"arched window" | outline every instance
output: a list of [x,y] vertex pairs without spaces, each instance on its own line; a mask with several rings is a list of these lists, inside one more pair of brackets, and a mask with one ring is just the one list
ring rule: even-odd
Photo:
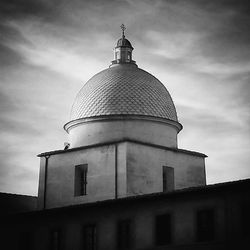
[[128,52],[127,58],[130,62],[131,58],[131,52]]
[[120,58],[120,51],[117,51],[116,54],[116,59],[119,60]]

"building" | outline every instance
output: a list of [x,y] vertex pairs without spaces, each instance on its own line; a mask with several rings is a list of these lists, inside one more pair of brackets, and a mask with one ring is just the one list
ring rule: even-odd
[[[202,186],[206,185],[204,154],[178,149],[177,142],[177,136],[182,127],[178,121],[175,107],[172,98],[163,84],[149,73],[139,68],[132,59],[132,45],[125,37],[123,32],[122,38],[118,40],[117,45],[114,50],[114,59],[110,67],[93,76],[82,88],[74,101],[71,113],[71,120],[64,127],[68,133],[70,146],[67,150],[56,151],[40,154],[41,160],[38,199],[39,209],[50,208],[142,194],[172,190],[196,186]],[[81,185],[85,182],[86,186]]]
[[11,214],[21,212],[32,211],[36,209],[37,207],[37,197],[33,196],[23,195],[14,194],[6,193],[0,193],[0,205],[1,203],[0,209],[0,213],[3,214]]
[[123,33],[114,50],[114,59],[110,67],[93,76],[80,90],[72,106],[71,119],[64,127],[69,135],[69,142],[63,150],[41,153],[39,186],[36,211],[16,214],[3,218],[4,227],[2,234],[9,249],[84,249],[88,250],[111,249],[231,249],[249,244],[249,209],[250,200],[248,194],[250,180],[206,186],[205,163],[205,154],[178,148],[177,137],[183,126],[179,123],[173,100],[164,85],[152,75],[138,67],[132,57],[133,46],[124,36],[124,27],[122,26]]

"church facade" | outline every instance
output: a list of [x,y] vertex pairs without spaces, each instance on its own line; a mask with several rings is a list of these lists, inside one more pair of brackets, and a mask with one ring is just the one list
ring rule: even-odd
[[[109,67],[93,76],[82,88],[76,97],[71,110],[71,119],[64,127],[69,136],[69,141],[63,150],[52,151],[39,154],[40,164],[39,187],[37,201],[37,207],[35,211],[8,216],[3,219],[5,227],[2,234],[9,249],[76,249],[96,250],[114,249],[232,249],[249,243],[249,197],[246,190],[250,187],[250,180],[214,185],[206,185],[205,163],[206,154],[178,148],[177,138],[182,126],[178,120],[174,102],[164,85],[154,76],[139,68],[132,58],[133,46],[124,36],[124,26],[122,36],[118,41],[114,50],[114,59]],[[13,236],[16,240],[12,241]]]

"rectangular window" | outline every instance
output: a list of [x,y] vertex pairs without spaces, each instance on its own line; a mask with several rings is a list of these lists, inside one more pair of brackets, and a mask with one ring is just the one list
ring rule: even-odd
[[87,175],[88,165],[86,164],[81,164],[83,165],[79,165],[75,166],[75,196],[80,196],[87,195]]
[[59,230],[53,230],[52,232],[51,230],[50,246],[50,250],[59,250],[60,248],[60,239],[61,234]]
[[86,250],[96,250],[97,248],[97,242],[96,229],[96,225],[86,225],[88,226],[84,226],[83,231],[83,249]]
[[17,249],[24,250],[32,250],[32,241],[33,241],[32,237],[33,235],[29,232],[22,232],[19,237],[19,245],[18,243],[19,248]]
[[122,220],[118,222],[117,227],[117,249],[123,250],[130,249],[132,246],[132,227],[131,220],[127,219],[126,220]]
[[172,230],[171,215],[169,214],[162,214],[164,215],[160,215],[156,216],[155,227],[155,241],[157,246],[160,246],[170,244],[172,240]]
[[240,216],[241,221],[241,225],[242,237],[248,239],[250,238],[250,204],[248,202],[244,202],[241,206]]
[[117,51],[116,54],[116,59],[119,60],[121,56],[120,55],[120,51]]
[[166,192],[174,190],[174,168],[166,166],[163,166],[163,192]]
[[214,218],[214,210],[212,209],[205,209],[197,212],[196,220],[197,224],[197,241],[210,241],[214,239],[214,226],[215,221]]
[[131,57],[131,53],[129,51],[128,53],[128,61],[130,61]]

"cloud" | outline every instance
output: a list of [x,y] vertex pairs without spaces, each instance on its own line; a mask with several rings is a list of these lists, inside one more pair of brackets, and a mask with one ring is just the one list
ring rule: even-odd
[[250,118],[249,49],[249,1],[220,0],[216,1],[195,0],[187,1],[142,0],[112,1],[92,0],[86,1],[74,0],[70,1],[28,0],[2,0],[0,4],[0,106],[1,138],[4,143],[1,147],[2,157],[0,184],[1,190],[36,194],[39,165],[35,154],[45,151],[62,148],[66,135],[61,126],[68,121],[71,105],[77,92],[88,79],[100,70],[109,66],[113,54],[112,50],[120,34],[119,26],[123,23],[127,26],[126,35],[135,49],[133,57],[140,67],[150,72],[162,81],[170,92],[177,107],[179,118],[184,127],[179,136],[179,147],[200,151],[209,155],[207,161],[208,181],[215,182],[250,176],[248,164],[249,160],[250,137],[249,124]]
[[54,15],[57,9],[56,6],[60,6],[60,3],[58,1],[36,0],[38,1],[26,0],[2,0],[0,3],[1,17],[2,21],[7,19],[12,20],[18,20],[30,18],[39,18],[43,20],[50,20],[54,16],[54,19],[57,19],[59,17]]

